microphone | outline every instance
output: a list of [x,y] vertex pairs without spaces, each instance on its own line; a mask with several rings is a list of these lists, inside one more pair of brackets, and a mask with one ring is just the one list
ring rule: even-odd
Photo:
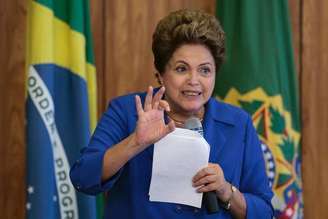
[[[206,209],[208,214],[213,214],[218,212],[219,210],[219,205],[216,194],[214,191],[209,191],[211,192],[206,192],[203,194],[203,198],[202,202],[203,206],[205,206]],[[191,130],[196,131],[203,136],[203,129],[202,125],[200,121],[197,117],[190,117],[190,118],[186,120],[184,127],[187,129]]]

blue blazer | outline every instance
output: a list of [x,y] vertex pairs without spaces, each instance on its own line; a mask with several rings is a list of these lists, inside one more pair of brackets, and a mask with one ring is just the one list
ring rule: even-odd
[[[137,118],[134,94],[117,97],[111,101],[107,110],[101,118],[92,137],[88,146],[81,150],[81,157],[74,164],[71,169],[70,175],[73,184],[78,191],[88,194],[95,195],[103,192],[107,193],[105,213],[105,218],[112,219],[118,218],[123,219],[137,218],[144,219],[152,218],[175,219],[198,218],[207,219],[232,218],[229,212],[223,209],[216,214],[208,215],[205,210],[183,205],[159,202],[150,202],[148,195],[152,169],[153,144],[126,163],[112,178],[102,184],[101,179],[103,157],[106,150],[129,136],[135,129]],[[205,107],[205,112],[203,124],[205,138],[210,146],[210,162],[219,164],[224,171],[225,179],[239,189],[244,195],[247,205],[247,218],[258,219],[273,218],[273,209],[271,204],[272,192],[267,179],[261,145],[249,115],[239,108],[220,102],[211,97]],[[141,92],[140,96],[143,102],[146,94]]]

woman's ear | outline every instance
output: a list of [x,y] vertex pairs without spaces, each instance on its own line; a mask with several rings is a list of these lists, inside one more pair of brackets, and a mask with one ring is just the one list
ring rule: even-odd
[[162,78],[160,74],[161,73],[156,72],[155,75],[156,78],[158,83],[159,83],[160,87],[161,86],[163,85]]

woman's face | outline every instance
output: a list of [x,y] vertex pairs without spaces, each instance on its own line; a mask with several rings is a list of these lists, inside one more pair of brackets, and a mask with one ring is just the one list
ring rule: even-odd
[[203,108],[204,104],[208,101],[213,91],[215,82],[215,61],[210,51],[205,46],[197,44],[187,44],[176,49],[168,63],[163,74],[161,74],[160,79],[166,89],[165,94],[165,98],[170,105],[172,111],[186,116],[199,113]]

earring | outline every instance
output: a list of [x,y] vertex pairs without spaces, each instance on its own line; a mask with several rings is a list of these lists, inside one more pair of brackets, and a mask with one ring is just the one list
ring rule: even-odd
[[160,74],[159,73],[155,73],[155,78],[156,76],[157,81],[161,87],[163,84],[160,78]]

